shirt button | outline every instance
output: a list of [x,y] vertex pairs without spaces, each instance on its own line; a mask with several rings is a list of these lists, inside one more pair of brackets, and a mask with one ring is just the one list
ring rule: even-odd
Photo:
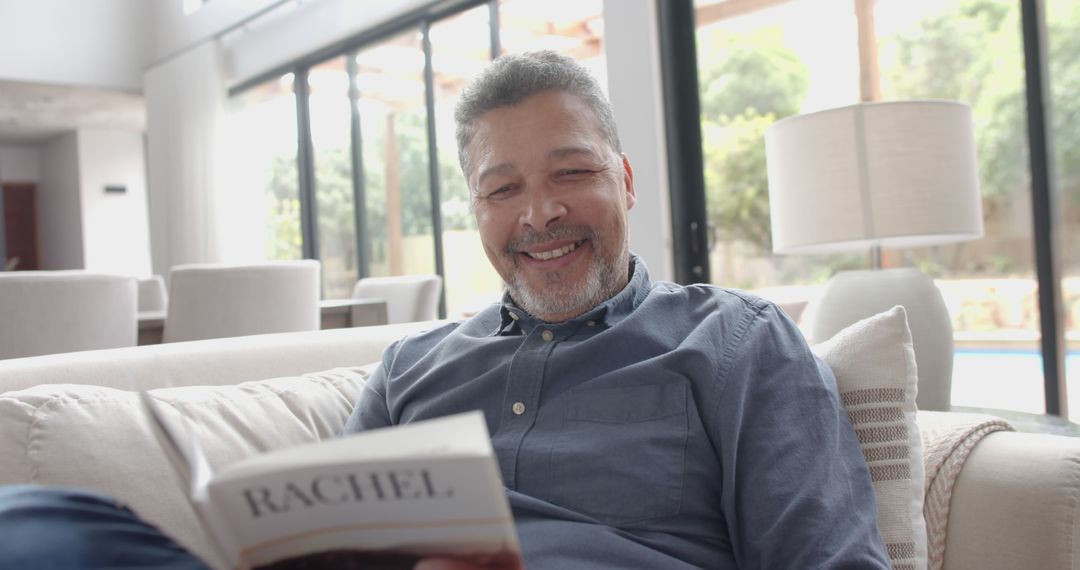
[[515,402],[512,406],[512,411],[514,414],[519,416],[525,413],[525,407],[524,403],[520,402]]
[[586,322],[586,325],[590,327],[595,327],[597,323],[595,322],[597,321],[590,320]]
[[549,330],[544,330],[541,335],[544,340],[549,342],[552,341],[553,337],[554,337],[553,333]]

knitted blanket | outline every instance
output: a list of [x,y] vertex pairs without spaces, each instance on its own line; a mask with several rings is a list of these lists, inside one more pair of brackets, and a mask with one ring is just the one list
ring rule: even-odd
[[921,412],[918,420],[924,448],[926,490],[923,510],[927,528],[928,553],[928,570],[941,570],[943,563],[950,500],[956,480],[967,458],[977,443],[984,437],[992,432],[1013,429],[1006,421],[990,415],[959,413],[940,414]]

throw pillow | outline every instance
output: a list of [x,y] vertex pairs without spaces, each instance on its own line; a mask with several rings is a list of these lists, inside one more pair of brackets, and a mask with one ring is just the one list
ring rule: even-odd
[[878,506],[878,526],[886,545],[894,570],[923,570],[927,564],[927,538],[923,512],[924,482],[924,462],[920,432],[916,423],[916,406],[917,376],[913,346],[904,308],[898,305],[889,310],[851,325],[828,340],[812,347],[813,351],[829,365],[837,379],[838,391],[854,427],[869,468]]

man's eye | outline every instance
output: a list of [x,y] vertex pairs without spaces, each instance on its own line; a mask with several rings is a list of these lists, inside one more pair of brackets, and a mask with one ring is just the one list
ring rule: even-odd
[[515,187],[511,185],[506,185],[508,186],[503,186],[490,191],[487,195],[488,198],[499,198],[507,196]]
[[587,168],[570,168],[557,171],[555,178],[566,182],[585,182],[590,180],[597,174],[598,170]]

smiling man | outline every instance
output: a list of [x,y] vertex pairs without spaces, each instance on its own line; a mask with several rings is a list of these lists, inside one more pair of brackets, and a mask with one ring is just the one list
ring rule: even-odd
[[684,286],[651,281],[644,263],[629,251],[627,220],[636,198],[632,167],[622,151],[611,109],[595,80],[574,60],[548,52],[502,56],[465,89],[456,112],[460,157],[485,253],[507,285],[503,300],[469,319],[403,339],[386,350],[381,367],[367,383],[345,432],[398,424],[480,408],[484,411],[519,534],[528,569],[889,568],[876,524],[876,508],[867,468],[827,367],[813,356],[798,330],[774,305],[748,294],[707,285]]

